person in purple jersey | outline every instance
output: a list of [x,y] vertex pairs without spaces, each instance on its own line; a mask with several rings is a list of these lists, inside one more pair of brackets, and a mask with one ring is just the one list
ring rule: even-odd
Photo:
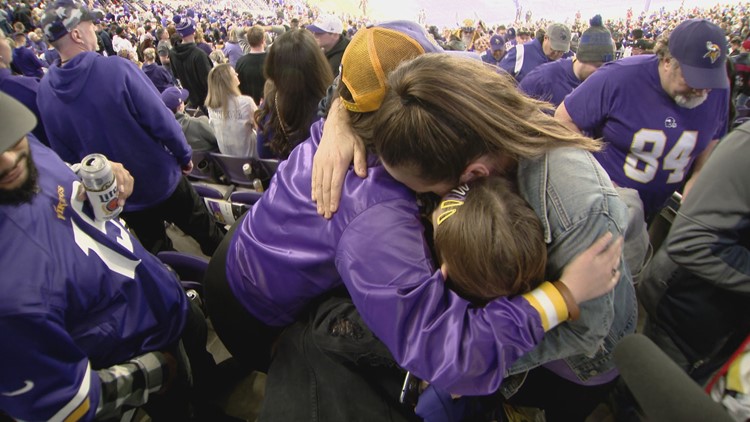
[[[96,221],[82,191],[79,178],[56,154],[27,133],[37,123],[32,113],[11,97],[0,92],[0,205],[0,234],[4,247],[0,262],[4,270],[0,282],[0,330],[5,338],[0,354],[0,412],[19,420],[102,420],[124,416],[142,406],[157,421],[185,420],[188,416],[188,367],[185,355],[187,351],[196,381],[204,379],[213,361],[205,349],[205,321],[197,306],[189,303],[177,278],[156,258],[145,250],[128,232],[120,220]],[[121,206],[133,190],[133,179],[121,164],[112,162],[112,169],[118,185]]]
[[532,70],[519,84],[519,89],[526,94],[534,98],[552,103],[554,106],[558,106],[566,96],[605,63],[614,60],[614,43],[610,33],[602,24],[601,16],[597,15],[590,20],[591,26],[580,36],[578,51],[575,58],[571,60],[559,60],[544,64]]
[[[723,30],[707,20],[691,19],[679,24],[670,35],[662,35],[655,49],[656,54],[627,58],[605,65],[574,90],[557,109],[555,117],[572,129],[602,138],[609,147],[595,155],[615,184],[622,188],[619,194],[628,202],[631,217],[625,246],[641,244],[626,255],[633,273],[637,274],[647,253],[648,241],[645,224],[659,211],[667,200],[683,183],[691,169],[695,178],[717,141],[726,133],[728,114],[729,82],[725,67],[727,48]],[[688,181],[683,191],[687,195],[692,181]],[[640,239],[634,243],[628,241],[635,238]]]
[[503,58],[506,54],[505,44],[504,40],[502,36],[498,34],[492,36],[489,40],[490,48],[480,55],[483,62],[498,66]]
[[172,243],[167,235],[164,222],[172,222],[197,241],[205,254],[210,255],[222,240],[224,234],[185,176],[192,170],[192,151],[180,126],[163,103],[156,88],[142,71],[132,63],[119,57],[105,57],[96,53],[97,40],[93,22],[99,13],[89,11],[83,4],[75,0],[58,0],[48,5],[41,23],[47,38],[61,54],[61,64],[54,65],[40,83],[37,102],[52,149],[68,162],[77,162],[90,153],[101,153],[126,166],[136,179],[134,192],[121,215],[145,247],[153,253],[172,249]]
[[545,63],[560,59],[564,54],[570,50],[571,32],[566,25],[558,23],[553,23],[547,27],[543,40],[536,39],[524,44],[518,44],[513,48],[509,48],[507,53],[500,63],[499,66],[513,76],[519,82],[535,68]]

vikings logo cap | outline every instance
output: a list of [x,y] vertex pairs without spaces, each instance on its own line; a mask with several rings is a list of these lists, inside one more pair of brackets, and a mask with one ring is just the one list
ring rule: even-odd
[[726,37],[723,30],[716,25],[704,19],[691,19],[683,22],[674,29],[670,35],[668,44],[671,55],[679,62],[682,73],[688,85],[695,89],[725,89],[729,87],[729,81],[726,69],[727,49]]

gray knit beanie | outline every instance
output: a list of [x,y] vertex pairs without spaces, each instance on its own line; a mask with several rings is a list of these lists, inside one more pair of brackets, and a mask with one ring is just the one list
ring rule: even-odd
[[608,62],[614,60],[614,56],[615,46],[610,32],[602,25],[602,19],[600,15],[597,15],[590,20],[590,27],[581,35],[576,56],[579,61],[588,63],[601,62]]

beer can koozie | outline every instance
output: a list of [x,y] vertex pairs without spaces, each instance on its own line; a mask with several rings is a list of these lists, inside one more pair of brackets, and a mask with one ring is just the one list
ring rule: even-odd
[[107,220],[115,218],[119,215],[123,208],[118,205],[118,187],[110,163],[104,155],[100,154],[91,154],[83,158],[78,173],[87,192],[88,198],[94,211],[96,220]]

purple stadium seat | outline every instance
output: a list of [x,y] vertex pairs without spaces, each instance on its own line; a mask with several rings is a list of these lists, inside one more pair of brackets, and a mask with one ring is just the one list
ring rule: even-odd
[[224,199],[224,196],[221,191],[213,187],[202,184],[196,183],[192,183],[193,187],[198,195],[204,198],[220,199]]
[[243,166],[248,165],[252,168],[254,159],[250,158],[232,156],[216,153],[210,153],[211,157],[213,161],[221,170],[226,178],[228,183],[250,188],[253,186],[253,181],[254,177],[252,173],[247,176],[243,170]]
[[157,254],[158,258],[174,270],[178,275],[185,290],[194,289],[201,295],[203,294],[202,282],[208,265],[208,259],[200,256],[174,251],[162,251]]
[[213,169],[213,164],[211,160],[210,152],[206,151],[193,151],[192,157],[193,169],[188,176],[189,179],[196,180],[211,181],[215,180]]
[[252,205],[256,203],[262,196],[262,192],[252,191],[236,191],[231,193],[229,197],[230,202],[235,203],[239,203],[248,205]]

